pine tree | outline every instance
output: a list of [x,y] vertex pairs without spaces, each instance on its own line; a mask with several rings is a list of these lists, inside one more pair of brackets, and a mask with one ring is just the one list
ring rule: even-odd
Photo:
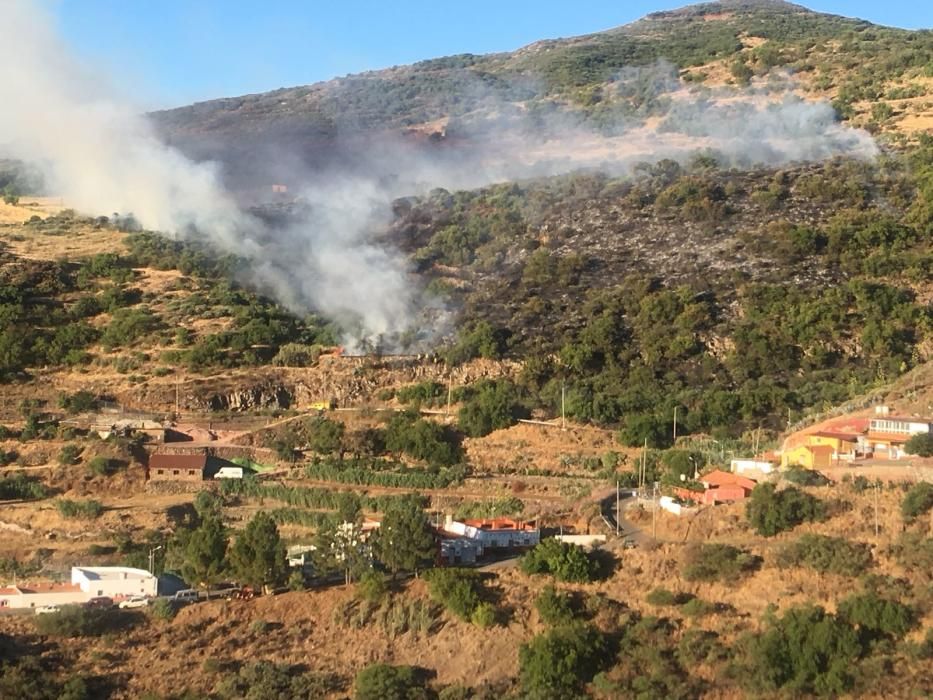
[[182,573],[187,580],[198,585],[207,585],[216,582],[226,567],[226,555],[228,544],[227,532],[220,518],[215,515],[210,515],[203,520],[200,525],[189,534],[185,543],[183,553]]
[[414,571],[434,559],[435,547],[434,538],[425,514],[417,498],[404,498],[397,501],[388,507],[374,543],[375,556],[394,574],[400,571]]
[[286,552],[274,520],[266,513],[260,512],[249,522],[230,550],[229,558],[231,567],[234,573],[242,582],[258,588],[264,585],[279,585],[285,580],[287,573]]

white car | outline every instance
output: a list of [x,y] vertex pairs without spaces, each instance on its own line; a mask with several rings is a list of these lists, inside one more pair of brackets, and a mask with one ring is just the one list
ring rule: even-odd
[[121,601],[118,605],[119,608],[124,609],[142,608],[148,606],[149,602],[149,598],[142,596],[134,596]]
[[58,613],[61,609],[60,605],[56,605],[51,605],[40,606],[35,608],[35,615]]

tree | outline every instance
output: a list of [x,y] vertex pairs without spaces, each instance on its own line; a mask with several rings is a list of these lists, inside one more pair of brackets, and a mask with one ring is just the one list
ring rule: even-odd
[[555,700],[578,697],[583,684],[591,679],[609,657],[607,640],[600,631],[587,624],[576,624],[557,628],[537,636],[521,647],[519,656],[521,681],[527,697],[544,700]]
[[19,195],[11,182],[3,190],[3,200],[7,205],[16,206],[19,202]]
[[236,576],[245,583],[258,587],[265,585],[279,585],[284,581],[287,574],[286,553],[276,525],[271,516],[264,512],[259,512],[247,525],[230,550],[229,557],[230,566]]
[[926,432],[917,434],[908,439],[905,445],[905,449],[907,453],[923,457],[929,457],[933,456],[933,432]]
[[213,514],[208,514],[197,528],[190,532],[186,539],[183,552],[182,573],[186,580],[200,586],[206,586],[216,582],[225,570],[228,539],[226,530],[220,518]]
[[871,591],[851,596],[841,601],[838,606],[838,615],[857,628],[865,645],[881,637],[900,639],[916,625],[916,613],[912,608],[895,600],[880,597],[877,593]]
[[382,523],[374,539],[374,551],[376,558],[380,561],[394,574],[400,571],[415,571],[434,558],[435,550],[434,538],[427,518],[417,497],[406,497],[393,501],[386,509]]
[[582,548],[576,545],[562,542],[553,537],[543,541],[521,558],[520,565],[523,571],[528,574],[551,574],[558,580],[562,581],[583,583],[591,581],[596,577],[598,566]]
[[311,421],[308,427],[308,446],[310,450],[318,454],[335,454],[343,451],[343,439],[345,428],[344,423],[319,417]]
[[755,570],[759,567],[761,562],[760,558],[730,545],[717,543],[694,546],[687,550],[683,571],[684,578],[689,581],[714,581],[718,580],[726,582],[734,581],[739,577]]
[[785,530],[790,529],[803,522],[822,520],[826,515],[825,505],[818,499],[791,486],[778,492],[774,484],[766,483],[755,487],[746,506],[746,516],[752,526],[763,536],[773,536]]
[[517,419],[525,415],[525,410],[517,400],[515,386],[506,380],[480,382],[476,387],[475,395],[463,405],[458,414],[458,425],[465,434],[472,437],[484,436],[496,430],[514,425]]
[[343,571],[345,584],[349,585],[354,579],[360,578],[363,574],[372,569],[371,545],[366,541],[359,518],[338,522],[330,522],[320,529],[315,538],[314,566],[317,574],[324,575],[339,571]]

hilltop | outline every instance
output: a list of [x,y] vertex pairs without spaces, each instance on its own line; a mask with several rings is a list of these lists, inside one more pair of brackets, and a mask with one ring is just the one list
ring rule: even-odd
[[775,71],[791,73],[797,90],[807,97],[830,99],[845,120],[880,133],[909,138],[933,124],[926,96],[931,86],[929,33],[877,26],[865,21],[814,12],[800,6],[781,2],[720,2],[655,13],[628,25],[581,37],[542,40],[509,53],[449,56],[265,93],[213,100],[151,115],[170,143],[197,157],[211,157],[226,164],[231,181],[245,188],[294,179],[295,174],[331,165],[352,169],[359,161],[372,165],[366,155],[390,133],[409,151],[464,155],[483,126],[516,109],[524,114],[567,112],[598,128],[621,117],[645,117],[643,98],[618,91],[632,71],[659,64],[672,65],[684,82],[701,89],[756,84]]

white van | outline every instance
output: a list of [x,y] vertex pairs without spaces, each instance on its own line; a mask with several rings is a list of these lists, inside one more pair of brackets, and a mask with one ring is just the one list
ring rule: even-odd
[[215,479],[243,479],[243,467],[221,467],[214,476]]

